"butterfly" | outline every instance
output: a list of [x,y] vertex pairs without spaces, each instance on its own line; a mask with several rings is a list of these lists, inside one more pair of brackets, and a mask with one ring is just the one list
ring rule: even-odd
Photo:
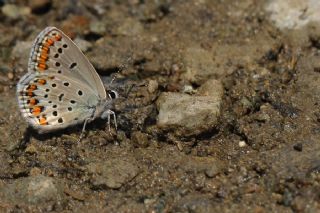
[[96,71],[90,62],[72,40],[60,30],[55,27],[47,27],[37,36],[33,44],[30,55],[28,65],[28,71],[20,80],[17,85],[17,90],[18,104],[21,112],[27,123],[35,129],[39,133],[47,133],[67,128],[67,127],[79,124],[83,124],[83,134],[86,124],[98,118],[107,119],[110,129],[110,116],[112,115],[116,125],[116,120],[115,113],[111,110],[113,99],[118,97],[117,93],[112,90],[106,92],[101,79]]

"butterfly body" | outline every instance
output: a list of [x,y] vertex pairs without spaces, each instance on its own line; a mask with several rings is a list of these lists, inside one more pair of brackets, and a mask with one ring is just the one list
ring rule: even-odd
[[99,76],[91,64],[76,45],[61,31],[54,27],[47,27],[36,38],[31,51],[28,66],[28,73],[23,76],[18,83],[17,88],[18,103],[22,114],[30,125],[40,133],[45,133],[65,128],[73,125],[90,122],[97,118],[110,119],[110,114],[114,114],[110,109],[112,105],[112,98],[108,96]]

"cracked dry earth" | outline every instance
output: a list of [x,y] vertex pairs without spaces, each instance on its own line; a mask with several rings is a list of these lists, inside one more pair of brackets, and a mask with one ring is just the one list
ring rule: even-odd
[[[282,1],[279,7],[279,1],[232,0],[148,1],[99,1],[18,0],[14,1],[0,1],[0,110],[0,212],[238,212],[319,212],[320,190],[320,29],[317,17],[307,8],[318,8],[316,1]],[[120,96],[114,103],[118,129],[109,131],[105,121],[98,120],[88,125],[85,136],[81,142],[77,142],[82,126],[72,127],[59,132],[40,135],[27,126],[18,109],[15,93],[16,83],[27,71],[27,62],[33,39],[47,26],[56,26],[71,37],[98,71],[107,89],[116,89]],[[305,9],[302,19],[292,17],[300,6]],[[289,14],[279,13],[278,9],[286,7]],[[111,79],[116,75],[115,81],[110,85]]]

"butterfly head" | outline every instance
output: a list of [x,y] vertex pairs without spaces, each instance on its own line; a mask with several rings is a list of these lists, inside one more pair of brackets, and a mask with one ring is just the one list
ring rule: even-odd
[[107,93],[108,96],[111,100],[116,99],[119,97],[118,93],[114,90],[108,90]]
[[113,109],[114,100],[118,98],[118,94],[116,91],[112,90],[108,90],[107,93],[108,97],[105,99],[101,100],[99,104],[97,106],[93,117],[95,118],[99,118],[98,117],[102,119],[109,119],[111,111],[113,113],[112,109]]

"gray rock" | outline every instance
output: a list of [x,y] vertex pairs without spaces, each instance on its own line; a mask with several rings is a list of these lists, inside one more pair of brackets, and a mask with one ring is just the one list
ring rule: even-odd
[[22,16],[29,15],[31,13],[31,9],[28,7],[19,7],[13,4],[5,4],[1,9],[2,13],[9,18],[14,19],[16,19]]
[[304,1],[306,0],[294,0],[296,1],[288,0],[273,0],[269,1],[265,8],[269,12],[271,13],[270,19],[275,22],[276,26],[281,29],[298,29],[306,25],[311,22],[315,22],[320,23],[320,1],[314,0]]
[[3,201],[16,205],[22,205],[20,204],[31,205],[47,204],[51,203],[53,205],[64,200],[64,195],[62,187],[52,178],[40,175],[38,176],[19,179],[10,184],[1,187],[0,192],[0,196]]
[[160,128],[178,128],[182,134],[187,135],[198,134],[204,131],[211,129],[217,125],[219,114],[220,116],[220,108],[223,92],[222,85],[219,81],[213,80],[209,80],[198,91],[197,95],[191,96],[186,94],[176,93],[162,93],[157,101],[157,105],[159,112],[157,123]]
[[91,176],[90,180],[92,184],[95,188],[106,188],[117,189],[126,183],[132,180],[138,173],[139,169],[134,159],[109,159],[111,160],[90,163],[86,166],[87,170]]

